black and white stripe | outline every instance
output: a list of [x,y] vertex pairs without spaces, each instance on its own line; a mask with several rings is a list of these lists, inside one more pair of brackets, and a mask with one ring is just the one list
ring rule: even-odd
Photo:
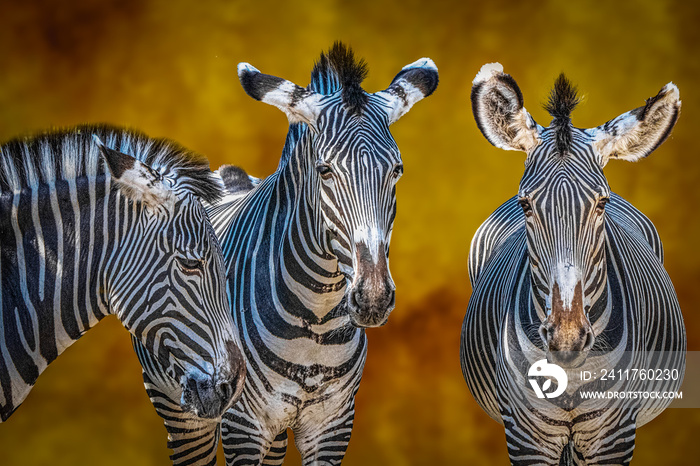
[[[629,464],[632,457],[636,429],[658,415],[671,401],[646,402],[619,400],[606,404],[577,397],[578,391],[600,387],[570,377],[566,392],[554,401],[538,399],[527,384],[527,370],[532,364],[545,358],[573,374],[585,369],[646,367],[652,359],[653,367],[676,368],[683,374],[685,359],[685,329],[674,288],[664,268],[662,244],[652,223],[623,198],[611,192],[602,170],[609,159],[637,160],[648,155],[668,136],[679,114],[678,90],[671,83],[639,109],[628,112],[598,128],[583,130],[571,126],[570,113],[578,102],[575,89],[560,75],[547,108],[554,118],[549,128],[540,127],[524,109],[522,95],[514,80],[497,64],[485,65],[474,80],[472,103],[478,126],[491,143],[503,149],[526,151],[527,159],[518,194],[496,210],[477,231],[469,253],[470,279],[473,289],[462,330],[461,359],[464,376],[475,399],[490,416],[504,425],[511,464]],[[678,390],[681,380],[665,385],[666,390]],[[630,383],[626,390],[642,389],[640,383]]]
[[[228,464],[281,464],[286,451],[288,427],[292,429],[305,464],[339,464],[347,449],[354,418],[354,401],[368,350],[364,328],[383,325],[394,306],[394,288],[387,257],[395,212],[395,185],[402,172],[400,154],[388,127],[420,99],[432,93],[437,85],[437,68],[426,58],[404,68],[387,90],[368,95],[359,85],[367,71],[363,62],[356,62],[350,49],[337,43],[315,66],[308,89],[279,78],[262,74],[248,64],[239,64],[239,77],[248,95],[281,108],[289,117],[290,127],[278,170],[244,195],[235,187],[251,183],[239,173],[224,183],[236,191],[209,210],[228,266],[228,289],[235,323],[248,368],[242,399],[224,417],[222,438]],[[198,464],[214,463],[213,455]]]
[[221,185],[211,177],[206,160],[168,141],[152,139],[140,133],[104,126],[80,126],[11,141],[0,146],[0,418],[5,421],[21,404],[43,370],[69,346],[104,317],[113,313],[159,363],[171,380],[171,395],[180,409],[196,417],[217,418],[230,404],[242,385],[244,370],[240,350],[236,347],[225,289],[225,272],[220,248],[201,201],[214,202],[220,197]]

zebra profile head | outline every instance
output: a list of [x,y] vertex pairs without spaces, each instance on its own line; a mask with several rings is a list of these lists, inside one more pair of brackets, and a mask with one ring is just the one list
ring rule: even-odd
[[520,183],[518,198],[525,217],[533,301],[542,320],[539,333],[550,360],[564,367],[575,367],[583,363],[596,338],[589,316],[607,306],[607,276],[605,238],[605,208],[610,199],[610,190],[603,169],[610,159],[635,161],[646,157],[667,138],[676,122],[680,109],[679,91],[674,84],[669,83],[655,96],[647,99],[646,105],[623,114],[596,128],[580,130],[571,124],[570,114],[580,100],[575,89],[562,74],[557,80],[545,108],[553,118],[549,127],[545,128],[537,124],[524,107],[522,93],[512,77],[504,73],[501,64],[485,64],[474,80],[471,97],[473,112],[479,129],[494,146],[507,150],[518,150],[526,153],[525,171]]
[[[225,273],[222,252],[201,201],[213,201],[220,196],[218,185],[211,179],[206,159],[196,157],[173,143],[161,140],[144,142],[137,135],[113,136],[108,133],[99,135],[105,139],[105,144],[95,135],[95,140],[108,167],[113,188],[121,194],[114,213],[116,252],[110,259],[105,292],[111,311],[159,363],[171,380],[169,398],[179,400],[182,408],[201,418],[218,418],[241,394],[245,373],[245,362],[234,338],[233,325],[225,289]],[[140,154],[137,158],[124,152]]]
[[403,165],[398,147],[388,127],[403,116],[414,104],[432,93],[438,85],[438,71],[431,59],[424,58],[404,67],[385,90],[371,94],[362,89],[361,84],[368,71],[364,60],[356,61],[352,51],[341,43],[335,43],[327,54],[323,53],[312,71],[311,84],[306,89],[284,79],[263,74],[247,63],[241,63],[238,68],[240,80],[246,92],[254,98],[277,107],[287,115],[291,125],[289,138],[299,137],[294,149],[300,162],[298,183],[303,184],[309,203],[315,210],[313,228],[326,258],[337,260],[338,269],[346,276],[345,298],[351,323],[358,327],[375,327],[385,324],[395,302],[395,286],[389,270],[389,246],[396,209],[395,185],[403,173]]

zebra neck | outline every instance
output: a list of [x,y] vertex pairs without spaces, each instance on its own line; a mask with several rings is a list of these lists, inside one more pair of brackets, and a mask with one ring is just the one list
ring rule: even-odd
[[22,383],[13,385],[13,402],[21,402],[24,390],[28,390],[42,371],[62,352],[108,313],[108,306],[105,292],[107,285],[104,281],[104,260],[110,239],[108,218],[115,209],[116,196],[109,196],[110,183],[104,175],[68,180],[58,180],[12,192],[3,192],[0,197],[0,302],[0,333],[4,344],[0,346],[3,365],[8,372],[0,375]]
[[292,125],[285,152],[277,172],[263,180],[244,200],[209,210],[213,226],[217,224],[216,234],[220,241],[227,268],[229,293],[234,317],[239,328],[260,329],[259,339],[267,341],[276,338],[299,341],[308,339],[320,344],[350,341],[357,333],[355,327],[349,328],[349,318],[343,304],[345,278],[338,270],[337,259],[326,251],[325,236],[313,197],[313,183],[307,178],[305,145],[289,145],[299,125]]
[[316,200],[318,186],[314,186],[312,177],[304,176],[307,168],[297,163],[298,159],[292,159],[285,169],[280,174],[277,188],[278,198],[288,205],[279,210],[287,215],[277,217],[282,233],[276,246],[277,254],[273,254],[275,262],[275,280],[278,287],[278,296],[285,301],[284,310],[301,318],[310,324],[334,327],[344,325],[343,320],[336,315],[342,310],[346,281],[344,276],[338,269],[337,257],[327,251],[326,236]]

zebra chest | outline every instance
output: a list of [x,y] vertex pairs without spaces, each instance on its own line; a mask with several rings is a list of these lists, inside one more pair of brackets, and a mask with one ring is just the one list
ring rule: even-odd
[[327,378],[321,373],[315,370],[310,370],[305,374],[300,375],[305,379],[305,384],[300,384],[287,377],[275,377],[273,390],[267,394],[264,406],[264,412],[257,414],[258,418],[265,420],[264,425],[273,426],[273,430],[304,425],[317,425],[334,414],[345,410],[354,392],[354,383],[347,384],[353,378],[350,374],[339,378]]
[[291,396],[298,400],[305,401],[331,395],[352,378],[357,376],[357,367],[358,359],[363,359],[364,354],[358,353],[357,348],[337,348],[320,345],[313,345],[306,341],[301,340],[282,349],[277,357],[268,356],[265,372],[274,391],[285,396]]
[[349,378],[347,374],[341,377],[335,377],[322,373],[315,369],[311,369],[300,377],[303,381],[303,384],[296,383],[292,377],[280,379],[279,383],[276,387],[274,396],[289,400],[290,397],[297,401],[304,403],[310,403],[323,398],[328,398],[332,397],[341,391],[347,380]]
[[364,333],[360,330],[346,325],[339,326],[332,321],[329,326],[323,323],[316,325],[306,324],[307,320],[291,313],[277,312],[270,312],[274,307],[263,309],[257,307],[242,313],[243,325],[239,327],[244,344],[248,349],[262,377],[266,379],[273,390],[284,389],[285,392],[299,396],[296,392],[313,394],[325,390],[330,383],[357,371],[357,362],[364,359],[366,348]]
[[[366,354],[366,345],[363,333],[358,332],[358,338],[350,341],[348,345],[321,345],[301,338],[290,342],[277,349],[281,354],[273,354],[273,348],[269,347],[265,358],[259,360],[258,369],[259,380],[264,380],[266,386],[264,412],[257,414],[266,420],[265,424],[281,428],[289,426],[312,425],[336,413],[345,411],[350,404],[360,380]],[[255,378],[249,377],[248,383],[254,383]]]

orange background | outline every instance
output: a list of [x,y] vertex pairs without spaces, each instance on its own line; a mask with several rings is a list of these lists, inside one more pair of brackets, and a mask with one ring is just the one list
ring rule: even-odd
[[[214,169],[223,163],[238,163],[257,176],[266,176],[276,168],[288,125],[282,112],[246,97],[237,80],[236,63],[247,60],[261,70],[307,85],[313,61],[338,38],[349,43],[371,66],[365,89],[372,92],[385,88],[402,66],[427,55],[439,66],[441,83],[434,95],[419,104],[391,129],[403,153],[406,173],[398,187],[398,211],[392,243],[391,264],[397,287],[397,307],[386,327],[371,331],[368,363],[358,398],[356,423],[345,465],[507,464],[503,429],[479,410],[461,376],[458,347],[461,325],[470,292],[466,263],[469,242],[477,226],[503,201],[515,193],[523,168],[524,155],[492,148],[474,124],[469,101],[471,81],[484,62],[500,61],[521,86],[527,108],[543,126],[550,122],[541,106],[558,72],[565,71],[586,96],[573,118],[575,126],[592,127],[640,105],[671,79],[679,86],[683,103],[682,115],[672,137],[652,157],[637,164],[612,161],[606,170],[611,187],[646,213],[655,223],[666,246],[666,264],[678,293],[688,329],[689,349],[700,350],[698,217],[700,170],[697,137],[700,120],[700,96],[697,84],[700,67],[700,7],[693,2],[652,0],[633,2],[536,1],[440,2],[393,0],[258,2],[105,1],[100,3],[85,0],[68,2],[26,1],[0,6],[0,140],[23,133],[86,122],[106,122],[135,127],[155,136],[171,138],[208,156]],[[114,318],[108,318],[51,365],[21,408],[0,429],[0,465],[66,464],[167,465],[166,433],[146,396],[128,336]],[[639,431],[634,465],[686,465],[697,446],[700,410],[673,409]],[[297,452],[291,451],[286,464],[299,464]]]

